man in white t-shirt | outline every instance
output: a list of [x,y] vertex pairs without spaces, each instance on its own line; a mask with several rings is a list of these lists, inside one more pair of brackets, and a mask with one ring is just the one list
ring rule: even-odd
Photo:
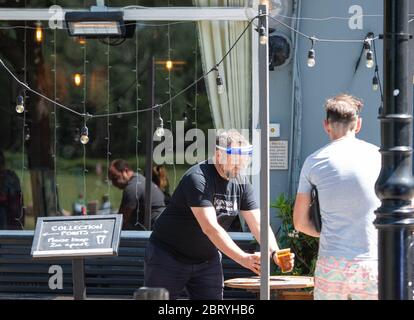
[[[380,202],[375,193],[375,183],[379,175],[381,167],[381,158],[378,149],[375,145],[359,140],[354,136],[360,131],[362,121],[359,114],[363,104],[360,100],[350,95],[342,94],[327,100],[325,105],[326,111],[326,118],[324,122],[324,129],[330,138],[331,142],[311,155],[305,160],[301,173],[295,204],[293,217],[296,230],[315,237],[320,237],[318,259],[315,272],[315,288],[314,295],[315,299],[377,299],[378,294],[377,237],[377,231],[373,223],[375,216],[374,211],[380,206]],[[322,225],[321,233],[317,232],[315,227],[310,217],[311,188],[315,185],[318,191]]]

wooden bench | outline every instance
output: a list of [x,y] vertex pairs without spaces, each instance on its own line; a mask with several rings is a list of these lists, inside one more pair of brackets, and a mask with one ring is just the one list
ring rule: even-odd
[[[33,238],[33,231],[0,231],[0,298],[39,298],[53,299],[72,295],[72,260],[33,260],[30,255]],[[117,257],[85,259],[85,275],[86,293],[90,297],[132,298],[134,291],[143,286],[144,252],[150,233],[146,231],[122,231],[119,251]],[[225,280],[232,278],[253,276],[252,272],[242,267],[227,257],[223,256],[223,268]],[[63,288],[54,290],[49,289],[49,280],[52,274],[49,274],[49,268],[53,265],[58,265],[62,267],[63,273]],[[255,251],[252,235],[248,233],[230,233],[233,240],[243,249],[249,252]],[[254,295],[243,290],[224,288],[224,299],[255,299]]]

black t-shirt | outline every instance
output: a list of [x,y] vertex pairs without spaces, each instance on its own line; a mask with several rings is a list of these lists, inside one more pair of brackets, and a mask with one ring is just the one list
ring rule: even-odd
[[259,208],[254,198],[253,189],[246,177],[238,177],[229,181],[221,177],[213,164],[205,161],[190,168],[184,175],[172,196],[169,204],[157,221],[150,239],[154,243],[173,254],[179,260],[186,263],[199,263],[213,259],[219,253],[215,246],[203,232],[190,207],[215,207],[218,221],[223,228],[227,229],[241,210],[253,210]]
[[[135,174],[129,181],[124,190],[120,207],[125,207],[131,209],[133,209],[136,214],[131,216],[131,220],[127,222],[127,229],[132,230],[144,230],[145,197],[145,177],[140,174]],[[152,182],[151,185],[151,224],[152,226],[165,208],[164,195],[162,191]]]

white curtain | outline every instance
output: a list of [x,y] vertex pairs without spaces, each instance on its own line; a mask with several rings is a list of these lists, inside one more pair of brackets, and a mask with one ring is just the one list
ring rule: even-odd
[[[214,125],[216,129],[249,129],[250,125],[251,101],[252,97],[251,90],[251,33],[248,29],[236,46],[219,67],[219,72],[224,84],[225,92],[219,96],[216,81],[217,73],[212,71],[206,79],[207,92],[213,117]],[[204,73],[208,71],[218,63],[234,43],[247,25],[246,21],[202,21],[198,23],[200,48]],[[245,7],[246,0],[193,0],[194,4],[201,7],[213,7],[226,6]]]
[[[216,82],[217,72],[211,72],[206,79],[207,92],[214,123],[215,129],[251,129],[250,120],[252,101],[251,74],[251,31],[247,30],[237,44],[219,67],[219,73],[223,81],[225,89],[224,93],[219,95]],[[246,27],[249,22],[241,21],[199,21],[198,26],[200,48],[204,74],[218,63],[229,50]],[[194,4],[201,7],[217,7],[222,6],[233,7],[245,7],[247,1],[243,0],[193,0]],[[243,231],[247,231],[244,219],[239,215],[240,220]]]

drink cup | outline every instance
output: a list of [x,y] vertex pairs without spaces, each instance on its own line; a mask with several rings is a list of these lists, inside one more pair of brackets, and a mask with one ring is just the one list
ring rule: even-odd
[[290,253],[290,248],[285,248],[287,249],[282,249],[276,252],[280,265],[280,266],[282,273],[286,273],[290,271],[290,262],[289,264],[290,259],[291,251]]

